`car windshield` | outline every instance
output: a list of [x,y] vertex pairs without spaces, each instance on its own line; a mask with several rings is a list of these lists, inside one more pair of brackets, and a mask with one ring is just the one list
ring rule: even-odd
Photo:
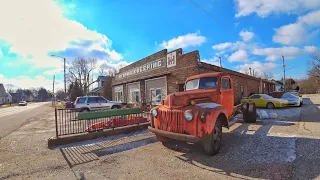
[[261,94],[260,96],[264,99],[271,99],[274,98],[270,96],[265,94]]
[[214,89],[218,87],[218,81],[216,77],[204,77],[206,78],[195,79],[191,80],[186,83],[186,91],[197,89]]
[[297,96],[292,95],[294,94],[288,93],[284,93],[281,98],[295,98]]

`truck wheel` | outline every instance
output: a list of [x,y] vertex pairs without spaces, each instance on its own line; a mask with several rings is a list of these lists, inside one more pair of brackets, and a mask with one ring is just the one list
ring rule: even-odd
[[214,128],[211,134],[204,138],[202,144],[203,142],[203,147],[205,152],[210,155],[214,155],[218,153],[220,150],[222,138],[222,119],[220,118],[219,117],[216,121]]
[[267,109],[274,109],[275,107],[273,103],[269,102],[268,102],[266,106]]
[[156,134],[157,139],[161,142],[164,143],[166,143],[170,141],[170,139],[166,137],[159,135]]
[[246,105],[247,107],[242,110],[244,110],[243,112],[243,116],[244,122],[249,123],[255,123],[257,118],[256,110],[256,106],[255,103],[246,103]]

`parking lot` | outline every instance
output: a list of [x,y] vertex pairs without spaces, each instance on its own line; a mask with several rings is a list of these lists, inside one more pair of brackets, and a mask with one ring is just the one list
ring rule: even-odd
[[[0,141],[0,153],[4,155],[0,159],[0,179],[10,178],[17,179],[23,178],[28,179],[40,178],[47,179],[155,179],[277,179],[320,179],[320,129],[319,124],[320,118],[320,95],[315,95],[304,96],[304,105],[300,107],[291,107],[283,109],[267,110],[269,112],[274,112],[278,114],[278,119],[262,119],[253,124],[238,122],[229,129],[223,129],[223,145],[220,153],[215,156],[207,156],[199,145],[175,141],[171,142],[165,146],[157,140],[153,134],[145,130],[129,134],[120,135],[106,138],[61,146],[53,150],[46,149],[43,136],[53,135],[52,129],[53,125],[47,126],[47,130],[25,136],[25,133],[32,129],[32,124],[26,125],[19,131],[11,134]],[[30,121],[40,128],[50,121],[51,116],[49,114],[45,119]],[[19,143],[26,148],[20,151],[16,149]],[[18,158],[23,155],[23,162]],[[12,152],[17,153],[12,156]]]

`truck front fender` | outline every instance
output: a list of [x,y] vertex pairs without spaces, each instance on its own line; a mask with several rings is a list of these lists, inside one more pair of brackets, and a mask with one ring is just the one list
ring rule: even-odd
[[199,137],[203,137],[209,135],[213,131],[216,121],[219,118],[217,117],[221,118],[223,126],[228,127],[227,114],[226,110],[221,104],[213,103],[209,102],[211,103],[200,103],[195,105],[201,108],[200,109],[198,115],[198,135]]

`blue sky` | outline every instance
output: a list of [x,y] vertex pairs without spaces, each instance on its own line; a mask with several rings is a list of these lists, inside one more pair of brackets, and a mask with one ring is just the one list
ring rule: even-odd
[[217,64],[218,56],[222,57],[223,66],[236,71],[245,72],[250,68],[254,69],[260,77],[265,73],[272,73],[276,79],[280,79],[282,75],[282,55],[284,55],[287,68],[287,75],[296,78],[306,78],[307,65],[309,54],[320,48],[320,1],[312,0],[193,0],[202,10],[189,0],[142,0],[138,1],[124,0],[96,0],[92,1],[72,0],[34,0],[28,1],[9,0],[0,2],[0,21],[2,25],[0,29],[0,83],[11,84],[24,88],[41,86],[51,88],[52,76],[56,75],[58,88],[62,88],[62,59],[50,57],[50,53],[66,57],[69,62],[78,56],[92,57],[97,59],[99,65],[117,69],[165,48],[171,50],[182,47],[185,52],[199,50],[202,61]]

